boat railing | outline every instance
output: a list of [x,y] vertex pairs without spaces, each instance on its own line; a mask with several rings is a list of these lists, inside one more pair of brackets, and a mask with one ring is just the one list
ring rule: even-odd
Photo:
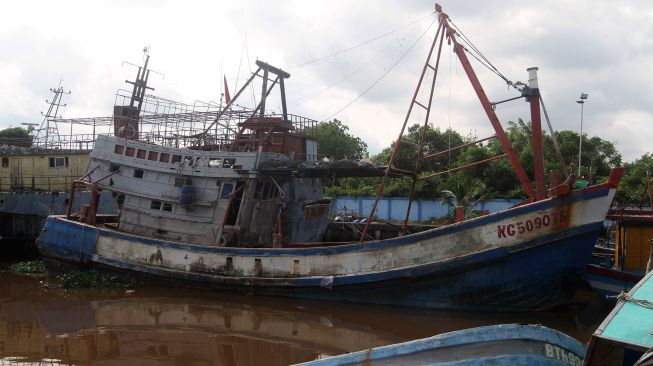
[[79,178],[79,175],[50,175],[28,174],[19,174],[21,175],[0,176],[0,191],[4,192],[11,191],[42,191],[46,192],[57,191],[68,191],[71,183],[75,180]]

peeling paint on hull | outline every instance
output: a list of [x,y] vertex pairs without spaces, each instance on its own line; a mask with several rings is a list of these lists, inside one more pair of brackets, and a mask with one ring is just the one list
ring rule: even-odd
[[202,286],[258,294],[267,294],[329,300],[372,303],[445,309],[503,311],[540,309],[563,303],[572,296],[583,275],[605,215],[614,194],[614,189],[607,188],[577,192],[568,196],[553,198],[441,228],[392,239],[327,247],[298,248],[227,248],[187,244],[147,238],[86,225],[55,216],[49,217],[37,245],[46,257],[65,261],[108,266],[197,284]]

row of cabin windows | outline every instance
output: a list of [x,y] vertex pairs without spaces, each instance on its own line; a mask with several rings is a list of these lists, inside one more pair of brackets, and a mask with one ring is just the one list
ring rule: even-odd
[[[49,157],[49,167],[52,168],[57,168],[68,167],[69,165],[69,158],[67,157]],[[2,167],[5,168],[9,167],[9,158],[5,157],[2,157],[1,164]]]
[[[185,156],[154,151],[150,151],[143,149],[139,149],[132,147],[116,144],[114,148],[114,153],[121,155],[154,161],[173,164],[182,162],[189,166],[196,166],[202,157]],[[222,166],[224,168],[232,168],[236,162],[236,158],[209,158],[207,164],[208,167],[218,168]]]

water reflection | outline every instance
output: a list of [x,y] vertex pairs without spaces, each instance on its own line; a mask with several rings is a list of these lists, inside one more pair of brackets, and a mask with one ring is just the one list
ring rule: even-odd
[[454,313],[417,309],[305,301],[260,297],[228,295],[213,292],[189,291],[177,289],[141,288],[130,294],[122,290],[86,290],[65,292],[40,289],[38,279],[0,271],[0,364],[130,364],[159,365],[285,365],[314,359],[322,355],[334,355],[469,327],[510,322],[540,323],[563,331],[585,342],[602,317],[603,309],[589,307],[591,315],[576,307],[534,314]]

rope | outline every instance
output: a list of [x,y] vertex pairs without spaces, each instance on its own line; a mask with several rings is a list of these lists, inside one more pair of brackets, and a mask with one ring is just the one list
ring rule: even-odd
[[322,119],[322,121],[327,121],[334,117],[340,113],[353,104],[362,97],[381,81],[395,68],[424,36],[436,21],[434,20],[418,38],[388,69],[376,80],[354,99],[339,109],[327,118]]
[[506,82],[510,86],[518,90],[519,90],[515,84],[501,73],[477,47],[473,44],[469,38],[465,36],[461,29],[457,26],[449,19],[449,21],[456,30],[460,36],[460,39],[472,49],[472,51],[479,55],[477,56],[473,53],[466,47],[464,47],[465,51],[473,57],[478,60],[481,64],[494,73]]
[[[371,58],[366,62],[361,64],[361,66],[351,73],[345,76],[336,82],[330,85],[315,93],[307,95],[291,102],[291,104],[301,104],[308,99],[311,99],[340,84],[342,82],[358,74],[363,71],[369,70],[369,66],[381,59],[380,56],[386,53],[386,51],[396,44],[392,42]],[[394,47],[398,49],[404,46],[403,42]],[[402,40],[406,40],[405,36]]]
[[651,309],[653,309],[653,302],[647,300],[641,299],[637,299],[624,292],[622,292],[622,293],[618,295],[617,300],[621,300],[633,302],[638,305]]
[[426,18],[431,16],[434,12],[430,12],[430,13],[401,27],[363,42],[358,44],[335,52],[303,63],[292,66],[289,68],[294,68],[301,67],[323,60],[343,53],[354,49],[390,35],[410,26],[423,20]]

